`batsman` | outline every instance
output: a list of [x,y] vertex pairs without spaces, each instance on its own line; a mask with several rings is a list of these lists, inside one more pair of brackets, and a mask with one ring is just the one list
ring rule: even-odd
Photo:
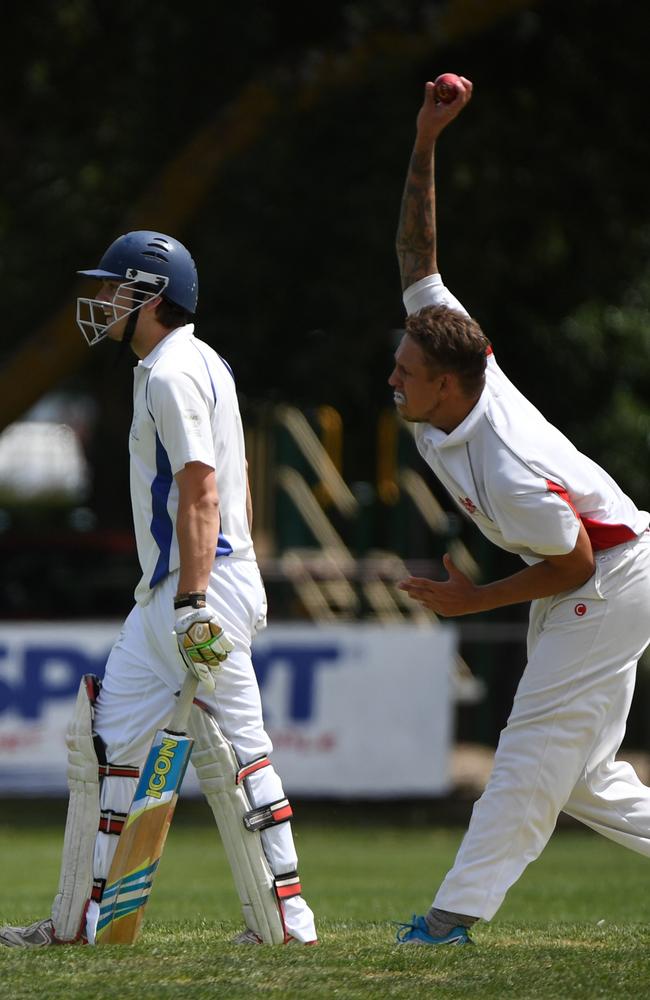
[[[226,362],[193,332],[198,296],[197,270],[189,252],[177,239],[154,231],[136,231],[121,236],[107,248],[97,268],[79,272],[100,285],[96,297],[77,300],[77,323],[90,346],[107,338],[135,354],[133,416],[129,440],[131,494],[138,556],[142,575],[135,591],[135,603],[110,653],[101,682],[91,676],[83,679],[67,734],[69,802],[59,886],[50,916],[25,927],[0,928],[0,943],[13,948],[100,941],[104,924],[116,918],[107,901],[117,890],[110,869],[123,826],[136,818],[128,812],[155,732],[169,723],[187,670],[200,682],[187,728],[194,741],[192,759],[202,789],[214,813],[242,905],[245,924],[235,943],[315,943],[316,935],[313,912],[302,897],[290,820],[293,812],[269,757],[272,747],[263,722],[260,695],[251,660],[251,639],[266,623],[266,598],[251,538],[252,509],[241,419],[233,374]],[[148,790],[160,800],[172,758],[163,750],[177,742],[163,733],[163,748]],[[127,902],[130,907],[144,903],[149,886],[138,886]]]
[[413,424],[418,450],[458,507],[493,544],[522,558],[525,566],[512,576],[477,586],[445,555],[446,581],[410,577],[400,585],[411,598],[442,616],[464,615],[531,601],[528,637],[528,660],[496,751],[493,770],[453,864],[426,914],[415,915],[397,931],[400,944],[468,944],[468,930],[478,919],[491,920],[510,887],[545,847],[562,810],[606,837],[649,857],[650,853],[650,792],[628,763],[616,760],[633,694],[637,661],[650,641],[650,514],[638,509],[604,470],[582,453],[523,396],[504,374],[482,329],[444,285],[438,270],[433,156],[439,135],[470,102],[472,82],[459,76],[452,101],[437,100],[435,83],[427,83],[403,197],[396,245],[408,318],[389,381],[399,415]]

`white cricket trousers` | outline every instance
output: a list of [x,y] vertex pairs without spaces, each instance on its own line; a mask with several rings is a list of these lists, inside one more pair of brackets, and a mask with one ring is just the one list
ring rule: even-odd
[[528,662],[521,679],[508,722],[501,734],[489,783],[476,805],[453,866],[445,878],[432,904],[437,908],[490,920],[499,908],[507,892],[531,861],[538,857],[551,836],[560,810],[566,812],[601,834],[644,855],[650,856],[650,789],[641,783],[630,764],[614,760],[623,737],[634,688],[637,662],[650,640],[650,533],[646,532],[634,541],[596,554],[596,573],[585,585],[575,591],[532,602],[528,639]]
[[[105,742],[107,762],[116,765],[142,767],[155,732],[169,722],[185,671],[172,630],[174,622],[173,600],[177,589],[178,572],[172,573],[155,588],[149,605],[135,605],[109,655],[95,713],[94,730]],[[235,646],[216,676],[216,691],[210,694],[201,686],[198,695],[212,712],[224,736],[231,742],[242,765],[273,750],[264,727],[260,694],[251,659],[251,640],[256,631],[266,625],[266,597],[257,565],[254,561],[223,559],[215,561],[206,597]],[[297,858],[289,822],[261,831],[265,853],[275,876],[297,869]],[[313,913],[301,896],[282,902],[286,930],[300,942],[316,939]],[[135,788],[136,780],[110,777],[102,780],[100,805],[103,811],[127,812]],[[284,797],[281,780],[271,765],[247,778],[253,806],[261,806]],[[95,849],[95,877],[106,877],[119,838],[99,833]],[[97,908],[93,906],[88,923],[92,940]]]

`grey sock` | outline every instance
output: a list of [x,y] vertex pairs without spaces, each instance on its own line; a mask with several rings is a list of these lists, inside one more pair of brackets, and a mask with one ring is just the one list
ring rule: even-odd
[[425,921],[432,936],[436,937],[440,937],[444,936],[455,927],[460,926],[469,927],[473,925],[479,918],[472,916],[453,912],[431,907],[425,916]]

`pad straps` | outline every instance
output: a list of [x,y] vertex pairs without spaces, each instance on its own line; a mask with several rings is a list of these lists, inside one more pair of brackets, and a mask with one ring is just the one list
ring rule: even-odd
[[[252,832],[260,831],[290,820],[293,814],[288,799],[282,798],[266,805],[252,809],[245,813],[243,817],[243,823],[246,829]],[[236,784],[240,785],[253,774],[261,769],[271,765],[271,762],[267,755],[262,755],[240,768],[236,775]]]
[[281,901],[301,895],[302,891],[298,872],[295,870],[275,877],[275,889],[277,897]]
[[288,799],[284,798],[267,805],[253,809],[246,813],[243,818],[243,822],[246,829],[252,832],[266,829],[270,827],[290,820],[293,815],[292,809]]
[[239,785],[247,778],[254,773],[263,768],[272,765],[270,760],[266,754],[257,758],[240,768],[236,775],[236,784]]
[[100,764],[98,770],[100,779],[108,777],[134,778],[137,780],[140,774],[138,767],[114,765],[110,764]]

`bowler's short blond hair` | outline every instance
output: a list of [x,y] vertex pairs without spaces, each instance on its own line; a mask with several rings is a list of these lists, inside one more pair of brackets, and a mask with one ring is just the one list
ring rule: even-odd
[[468,395],[479,395],[485,383],[486,358],[490,348],[490,343],[477,322],[460,312],[443,305],[425,307],[408,317],[406,323],[406,334],[420,346],[427,363],[435,374],[451,372],[456,375],[464,392]]

